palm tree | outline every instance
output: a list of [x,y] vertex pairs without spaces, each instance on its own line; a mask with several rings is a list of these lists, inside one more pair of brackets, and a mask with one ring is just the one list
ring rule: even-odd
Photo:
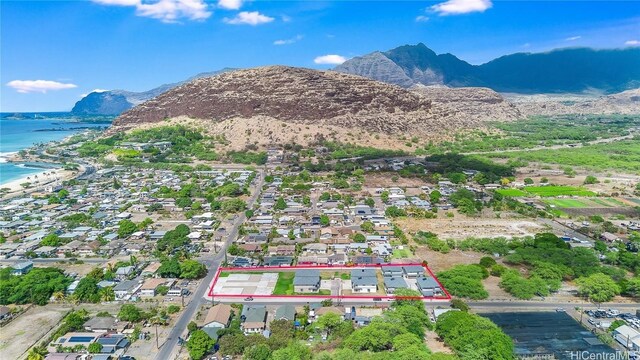
[[106,287],[100,290],[100,295],[101,301],[106,302],[115,300],[115,293],[112,287]]
[[34,346],[29,352],[27,358],[27,360],[44,360],[45,356],[48,352],[45,347],[38,346]]
[[65,299],[65,293],[61,291],[58,291],[53,293],[53,297],[55,301],[61,301]]

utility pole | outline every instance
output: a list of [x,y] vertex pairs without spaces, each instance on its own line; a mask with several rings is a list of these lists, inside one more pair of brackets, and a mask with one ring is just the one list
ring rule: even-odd
[[159,345],[158,330],[158,324],[156,320],[155,325],[155,329],[156,341],[156,345],[157,349],[159,349]]

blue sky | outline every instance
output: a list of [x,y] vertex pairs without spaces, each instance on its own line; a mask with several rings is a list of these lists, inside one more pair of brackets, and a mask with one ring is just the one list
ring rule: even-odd
[[0,5],[1,48],[0,57],[0,112],[69,110],[83,95],[95,89],[122,89],[141,91],[166,83],[179,81],[198,73],[229,67],[239,68],[277,64],[327,69],[346,59],[378,50],[386,50],[401,45],[422,42],[438,53],[451,53],[473,64],[480,64],[502,55],[518,52],[539,52],[561,47],[586,46],[601,48],[617,48],[640,45],[640,7],[636,1],[512,1],[478,0],[404,1],[322,1],[160,0],[28,1],[2,1]]

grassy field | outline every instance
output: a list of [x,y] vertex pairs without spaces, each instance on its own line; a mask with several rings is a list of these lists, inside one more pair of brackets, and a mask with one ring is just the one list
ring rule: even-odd
[[407,249],[394,249],[392,254],[393,258],[408,258],[411,254],[409,250]]
[[278,272],[278,279],[274,288],[273,295],[294,295],[294,287],[293,283],[295,275],[295,272]]
[[640,141],[634,140],[621,141],[609,143],[605,143],[573,148],[551,149],[510,152],[506,152],[487,154],[486,156],[491,158],[518,159],[529,162],[533,162],[583,167],[588,169],[601,170],[611,169],[631,172],[635,173],[640,172]]
[[495,191],[504,196],[515,197],[538,196],[545,197],[568,196],[577,196],[586,197],[595,196],[595,193],[582,187],[564,186],[529,186],[522,189],[500,189]]
[[550,199],[543,202],[547,203],[547,204],[562,208],[584,208],[589,206],[584,202],[580,200],[572,199]]
[[581,187],[565,186],[531,186],[526,188],[526,192],[543,197],[568,196],[594,196],[597,195],[593,192],[585,189]]

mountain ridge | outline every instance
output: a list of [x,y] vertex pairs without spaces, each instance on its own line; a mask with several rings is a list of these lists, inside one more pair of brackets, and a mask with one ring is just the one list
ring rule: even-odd
[[[490,89],[458,89],[451,96],[446,89],[422,93],[358,76],[336,72],[281,66],[270,66],[234,71],[211,77],[197,79],[174,88],[123,113],[114,121],[111,131],[118,131],[170,123],[175,120],[186,121],[212,134],[223,135],[237,150],[257,146],[265,148],[274,144],[294,143],[311,145],[321,139],[330,139],[338,141],[364,143],[382,148],[404,148],[407,142],[397,139],[416,137],[427,139],[445,138],[459,130],[485,127],[486,121],[497,120],[489,114],[495,113],[503,120],[514,120],[520,117],[519,111]],[[467,113],[457,105],[459,98],[464,98],[474,110]]]
[[334,68],[335,71],[363,76],[408,88],[414,85],[445,85],[455,87],[487,87],[500,92],[513,92],[526,94],[549,93],[577,93],[595,89],[605,93],[615,93],[640,87],[640,48],[631,47],[620,49],[563,48],[540,53],[518,53],[502,56],[480,65],[472,65],[449,53],[437,54],[423,43],[412,45],[405,45],[386,51],[379,51],[353,58]]
[[127,110],[132,108],[169,90],[192,80],[204,77],[216,76],[225,72],[237,70],[234,68],[224,68],[220,70],[209,72],[202,72],[182,81],[174,83],[163,84],[152,89],[138,92],[118,89],[98,92],[91,92],[74,104],[71,113],[75,115],[118,115]]

